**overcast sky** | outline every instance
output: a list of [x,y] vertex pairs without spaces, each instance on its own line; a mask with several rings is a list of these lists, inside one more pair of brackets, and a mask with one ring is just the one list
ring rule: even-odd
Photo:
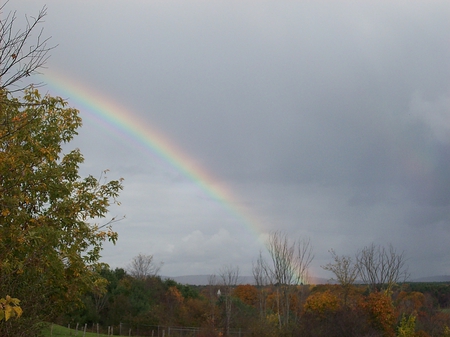
[[[49,11],[43,26],[45,36],[52,36],[51,43],[58,44],[47,64],[48,72],[82,86],[85,91],[98,93],[149,130],[156,130],[182,154],[210,176],[217,186],[203,187],[170,162],[139,142],[92,118],[96,114],[77,97],[49,84],[40,90],[68,98],[69,105],[80,109],[85,124],[71,147],[79,147],[86,159],[81,173],[97,175],[104,169],[109,169],[108,178],[125,178],[120,208],[114,209],[112,215],[127,216],[113,227],[120,233],[117,246],[106,245],[103,260],[113,267],[125,267],[137,253],[153,254],[156,261],[165,262],[160,274],[171,276],[217,273],[223,265],[239,265],[241,275],[251,275],[251,266],[270,231],[281,230],[293,238],[309,237],[314,248],[313,275],[329,277],[320,266],[330,262],[329,248],[349,256],[370,243],[392,245],[406,254],[412,277],[450,274],[450,4],[449,0],[395,1],[320,1],[98,0],[18,0],[7,3],[7,9],[16,9],[18,18],[35,15],[46,4]],[[228,191],[227,200],[218,200],[207,190],[216,188]]]

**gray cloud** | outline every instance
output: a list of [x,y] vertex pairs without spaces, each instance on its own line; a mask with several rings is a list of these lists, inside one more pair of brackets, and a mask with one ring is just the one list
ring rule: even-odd
[[[117,247],[106,249],[105,259],[115,265],[123,265],[141,250],[166,261],[163,271],[173,275],[212,271],[220,263],[241,263],[248,274],[252,260],[263,246],[257,234],[276,229],[288,231],[293,236],[306,235],[312,237],[316,252],[315,273],[329,258],[328,249],[351,253],[371,242],[394,244],[412,256],[411,269],[418,275],[448,273],[449,248],[441,243],[448,235],[450,192],[450,123],[450,48],[450,7],[447,1],[418,1],[406,4],[399,1],[354,3],[329,1],[301,2],[261,1],[257,6],[251,2],[223,1],[211,2],[185,1],[97,1],[86,4],[50,1],[45,28],[59,45],[47,66],[52,70],[62,72],[118,101],[131,112],[172,140],[184,154],[194,160],[234,194],[233,200],[257,219],[251,224],[233,216],[229,210],[156,155],[136,150],[134,145],[88,121],[75,143],[86,155],[85,171],[95,173],[105,168],[126,179],[122,208],[128,219],[118,226],[120,240]],[[18,12],[30,13],[41,5],[38,1],[23,1]]]

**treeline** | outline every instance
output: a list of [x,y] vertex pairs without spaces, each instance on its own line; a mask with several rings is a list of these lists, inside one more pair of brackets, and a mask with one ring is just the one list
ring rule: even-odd
[[[134,277],[121,268],[112,270],[105,266],[100,272],[107,282],[106,292],[91,292],[83,298],[83,306],[75,309],[70,314],[61,316],[58,323],[73,326],[77,323],[90,325],[98,323],[104,326],[112,326],[118,334],[120,323],[130,327],[149,326],[181,326],[201,328],[202,336],[217,336],[221,333],[240,330],[243,336],[400,336],[450,336],[450,283],[406,283],[394,286],[391,293],[380,291],[369,291],[368,285],[352,285],[348,290],[339,285],[296,285],[286,289],[277,285],[269,285],[262,287],[251,285],[232,285],[228,293],[228,285],[221,282],[220,278],[211,277],[211,284],[204,286],[192,286],[180,284],[170,279],[163,280],[160,276]],[[281,291],[288,291],[290,299],[288,308],[279,306],[279,295]],[[289,314],[289,319],[280,326],[278,317]],[[227,313],[227,302],[231,304]]]

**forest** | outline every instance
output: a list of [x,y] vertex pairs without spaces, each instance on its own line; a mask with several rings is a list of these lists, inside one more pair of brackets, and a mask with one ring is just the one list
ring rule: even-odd
[[[69,314],[59,317],[57,322],[64,326],[80,324],[94,327],[98,323],[106,334],[108,327],[112,327],[115,334],[151,336],[172,327],[172,336],[446,336],[450,336],[450,283],[398,283],[388,292],[381,290],[372,290],[365,284],[353,284],[347,288],[340,284],[300,285],[283,286],[274,284],[263,286],[244,284],[227,285],[220,276],[210,278],[210,284],[203,286],[181,285],[172,280],[153,275],[137,278],[121,268],[112,270],[106,267],[101,270],[101,274],[108,282],[106,294],[92,292],[83,297],[83,305]],[[187,329],[176,334],[175,327],[196,328],[195,333]],[[285,305],[286,298],[279,297],[284,291],[288,296],[289,305]]]

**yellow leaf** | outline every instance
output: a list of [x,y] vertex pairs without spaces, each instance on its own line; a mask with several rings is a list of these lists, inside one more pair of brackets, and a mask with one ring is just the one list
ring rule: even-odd
[[22,315],[23,311],[21,308],[22,307],[19,307],[15,306],[17,307],[13,307],[14,312],[15,311],[17,318],[18,318]]
[[10,298],[10,303],[14,304],[15,305],[19,305],[20,301],[19,299],[15,298]]
[[5,316],[5,321],[8,321],[11,316],[11,315],[13,312],[12,307],[10,305],[6,305],[5,308],[4,312]]

